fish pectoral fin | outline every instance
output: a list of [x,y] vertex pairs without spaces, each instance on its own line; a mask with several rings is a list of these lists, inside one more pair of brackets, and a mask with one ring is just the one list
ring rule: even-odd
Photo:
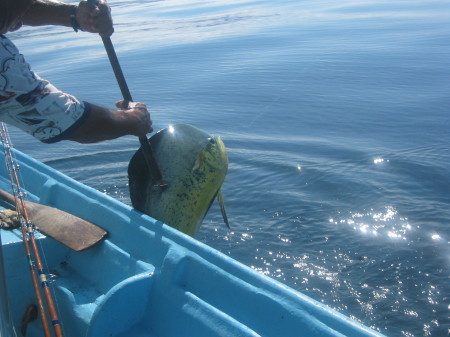
[[201,158],[198,156],[195,161],[194,166],[193,165],[192,170],[193,172],[200,168],[201,164]]
[[228,219],[222,193],[221,189],[220,188],[217,194],[217,199],[219,203],[222,215],[225,223],[228,229],[231,229]]

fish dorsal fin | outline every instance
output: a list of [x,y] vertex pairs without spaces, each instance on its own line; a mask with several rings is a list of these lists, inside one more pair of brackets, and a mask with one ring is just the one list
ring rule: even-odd
[[219,203],[223,219],[228,229],[231,229],[229,224],[228,217],[227,215],[225,206],[221,189],[220,188],[217,194],[217,199]]

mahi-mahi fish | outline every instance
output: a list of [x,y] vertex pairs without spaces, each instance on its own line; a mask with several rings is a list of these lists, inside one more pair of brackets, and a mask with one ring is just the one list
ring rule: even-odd
[[206,132],[190,125],[184,124],[172,125],[149,138],[155,160],[158,164],[163,179],[168,185],[158,183],[154,170],[149,168],[141,151],[137,151],[129,163],[128,171],[131,202],[134,208],[193,237],[197,232],[204,218],[215,198],[218,200],[225,223],[229,227],[221,190],[228,168],[228,159],[224,143],[219,137],[210,135]]

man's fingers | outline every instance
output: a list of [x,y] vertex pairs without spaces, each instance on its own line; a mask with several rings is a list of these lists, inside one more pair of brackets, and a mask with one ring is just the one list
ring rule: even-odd
[[103,37],[108,37],[112,35],[114,31],[110,8],[105,1],[99,1],[94,5],[86,1],[81,1],[79,5],[77,15],[77,19],[79,23],[83,29],[89,32],[98,33]]
[[128,109],[129,103],[124,100],[119,100],[115,102],[116,107],[120,109]]

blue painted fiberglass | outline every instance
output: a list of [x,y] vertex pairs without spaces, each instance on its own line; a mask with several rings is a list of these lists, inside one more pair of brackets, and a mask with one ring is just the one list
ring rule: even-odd
[[[29,200],[61,209],[99,225],[109,232],[107,239],[83,252],[74,252],[52,239],[41,236],[38,240],[45,256],[46,272],[55,276],[52,286],[65,337],[151,337],[174,336],[178,337],[255,336],[279,337],[298,336],[382,336],[376,332],[316,301],[239,263],[233,259],[91,188],[86,186],[19,152],[14,151],[21,168],[21,175],[26,186]],[[22,316],[28,306],[36,302],[25,253],[19,232],[1,230],[7,287],[8,297],[10,312],[16,332],[20,330]],[[40,319],[29,323],[27,337],[43,337]],[[11,189],[5,164],[0,164],[0,188],[7,190]],[[6,337],[15,336],[12,332],[3,332]]]

